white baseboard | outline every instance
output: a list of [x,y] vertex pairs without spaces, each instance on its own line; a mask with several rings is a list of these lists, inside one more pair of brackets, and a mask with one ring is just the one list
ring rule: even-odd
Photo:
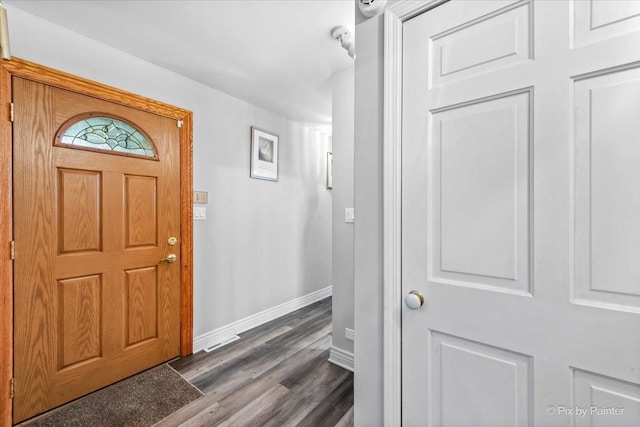
[[330,352],[329,362],[346,369],[354,372],[354,354],[332,346]]
[[330,286],[287,302],[263,311],[201,335],[194,338],[193,349],[194,353],[204,349],[209,348],[230,340],[236,335],[253,328],[290,313],[332,295],[332,287]]

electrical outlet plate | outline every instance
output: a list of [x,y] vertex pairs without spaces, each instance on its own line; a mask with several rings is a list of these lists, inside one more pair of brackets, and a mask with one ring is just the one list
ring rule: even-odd
[[354,208],[345,208],[345,222],[348,223],[354,223],[355,221],[355,213]]
[[345,328],[345,338],[349,340],[354,341],[355,335],[354,330],[349,328]]

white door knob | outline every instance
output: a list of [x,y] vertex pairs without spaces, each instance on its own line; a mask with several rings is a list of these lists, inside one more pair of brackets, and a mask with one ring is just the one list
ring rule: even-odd
[[407,295],[404,300],[406,305],[409,309],[415,310],[421,307],[424,303],[424,297],[419,291],[413,290]]

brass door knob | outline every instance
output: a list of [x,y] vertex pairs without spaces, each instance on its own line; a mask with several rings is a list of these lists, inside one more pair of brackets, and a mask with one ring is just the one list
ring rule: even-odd
[[163,258],[159,261],[162,262],[172,263],[175,262],[177,259],[177,255],[175,254],[170,254],[165,258]]

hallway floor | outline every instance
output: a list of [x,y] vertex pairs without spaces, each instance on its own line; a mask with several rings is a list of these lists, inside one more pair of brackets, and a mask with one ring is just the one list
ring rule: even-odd
[[172,362],[172,366],[206,395],[184,407],[156,425],[160,427],[181,426],[353,426],[353,373],[328,362],[331,339],[331,298],[328,298],[241,334],[241,339],[208,353],[204,351]]

